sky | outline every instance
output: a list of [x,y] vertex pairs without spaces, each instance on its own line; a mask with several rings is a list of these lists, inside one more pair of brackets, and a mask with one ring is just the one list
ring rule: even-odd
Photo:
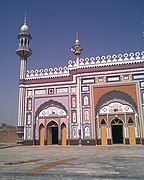
[[28,70],[35,69],[61,67],[67,66],[70,59],[74,60],[75,57],[70,50],[75,42],[76,31],[79,33],[79,38],[83,51],[81,55],[83,58],[87,57],[118,54],[121,53],[139,52],[143,51],[144,44],[142,39],[144,16],[144,0],[24,0],[0,0],[0,124],[5,123],[11,125],[17,126],[18,98],[19,71],[20,59],[15,53],[15,52],[18,47],[18,41],[17,37],[23,24],[25,11],[27,15],[27,23],[32,39],[30,43],[30,47],[33,53],[31,57],[27,59]]

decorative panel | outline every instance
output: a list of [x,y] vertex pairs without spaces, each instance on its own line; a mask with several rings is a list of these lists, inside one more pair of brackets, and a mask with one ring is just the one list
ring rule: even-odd
[[35,90],[35,95],[42,95],[46,94],[46,89],[43,89],[39,90]]
[[54,88],[49,88],[48,90],[48,94],[54,94]]
[[27,127],[26,130],[26,137],[27,139],[31,139],[32,137],[31,127]]
[[139,80],[144,79],[144,74],[136,74],[132,76],[134,80]]
[[72,108],[76,108],[76,96],[71,96],[71,106]]
[[30,90],[27,91],[27,96],[30,97],[32,97],[32,91]]
[[130,75],[128,74],[124,75],[122,75],[122,80],[125,81],[129,81],[130,79]]
[[120,81],[120,76],[108,76],[110,77],[106,77],[106,81],[109,82],[113,82]]
[[77,121],[77,112],[78,111],[75,110],[71,111],[71,121],[72,123],[76,123]]
[[91,138],[91,130],[89,125],[84,125],[83,128],[83,135],[84,139],[88,139]]
[[66,116],[66,111],[61,108],[55,107],[56,106],[51,106],[47,108],[40,111],[39,116],[40,117],[45,117],[60,116]]
[[95,83],[95,78],[88,78],[86,79],[82,79],[82,83],[84,84],[87,83],[85,84],[90,83]]
[[75,138],[73,139],[77,138],[77,128],[78,127],[74,126],[72,128],[72,135],[71,133],[72,137],[73,138]]
[[83,111],[83,123],[91,122],[90,121],[90,109],[88,108],[84,108]]
[[68,92],[68,88],[57,88],[56,91],[56,93],[67,93]]
[[82,105],[85,106],[89,106],[90,102],[89,101],[89,94],[83,94],[82,97]]
[[105,77],[97,77],[96,80],[97,83],[105,83]]
[[89,91],[89,86],[83,86],[82,88],[82,92],[86,92]]
[[71,93],[76,93],[76,87],[71,87]]
[[142,90],[141,95],[142,104],[144,104],[144,90],[143,92]]
[[29,98],[27,100],[27,111],[31,111],[32,109],[32,100],[33,99]]
[[32,114],[31,113],[27,113],[26,116],[26,124],[29,125],[31,124],[32,120]]
[[140,85],[143,89],[144,87],[144,81],[142,81],[141,83],[140,81]]
[[100,109],[99,114],[115,113],[125,112],[128,113],[129,111],[129,113],[133,112],[133,110],[129,105],[120,103],[118,102],[113,102],[109,104],[104,106]]

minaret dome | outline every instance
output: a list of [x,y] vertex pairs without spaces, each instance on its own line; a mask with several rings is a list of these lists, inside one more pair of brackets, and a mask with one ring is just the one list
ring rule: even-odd
[[28,28],[29,29],[27,25],[25,24],[23,24],[21,28],[21,32],[28,32]]
[[24,23],[21,28],[21,32],[24,33],[28,33],[29,28],[28,27],[26,21],[26,14],[25,12]]

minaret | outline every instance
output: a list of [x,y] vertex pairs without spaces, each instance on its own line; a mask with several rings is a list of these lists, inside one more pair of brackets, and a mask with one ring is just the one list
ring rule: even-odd
[[142,36],[143,44],[143,49],[144,47],[144,21],[143,24],[143,32]]
[[21,30],[18,36],[19,42],[19,46],[17,50],[16,49],[16,53],[20,58],[20,73],[19,90],[19,102],[18,107],[19,105],[18,112],[18,117],[17,134],[17,144],[18,144],[22,145],[24,140],[24,129],[25,111],[25,92],[26,94],[24,79],[25,81],[27,69],[27,58],[32,55],[32,52],[30,48],[29,47],[29,43],[32,38],[29,32],[28,31],[28,27],[26,23],[26,15],[25,13],[24,23],[21,28]]
[[79,65],[79,59],[81,52],[83,49],[80,45],[80,43],[78,37],[78,31],[76,34],[76,39],[74,47],[72,46],[71,50],[76,56],[76,61],[78,67]]
[[[82,106],[81,101],[81,80],[79,76],[77,76],[77,78],[76,83],[77,81],[76,90],[76,95],[77,111],[77,125],[78,133],[77,131],[78,135],[78,144],[81,145],[81,137],[82,139],[81,134],[82,134],[81,129],[82,131],[81,123],[82,119],[81,116],[82,118],[81,109]],[[71,48],[71,50],[76,56],[76,62],[78,68],[79,65],[79,61],[81,53],[81,52],[83,49],[80,44],[78,37],[78,33],[76,33],[76,38],[74,47]]]

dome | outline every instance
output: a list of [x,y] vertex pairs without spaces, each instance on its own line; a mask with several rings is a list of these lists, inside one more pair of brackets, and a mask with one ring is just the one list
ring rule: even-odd
[[79,40],[77,39],[76,38],[75,45],[79,45]]
[[79,40],[77,38],[75,42],[78,43],[79,43]]
[[25,23],[21,28],[21,32],[28,32],[28,28],[29,29],[27,25]]

